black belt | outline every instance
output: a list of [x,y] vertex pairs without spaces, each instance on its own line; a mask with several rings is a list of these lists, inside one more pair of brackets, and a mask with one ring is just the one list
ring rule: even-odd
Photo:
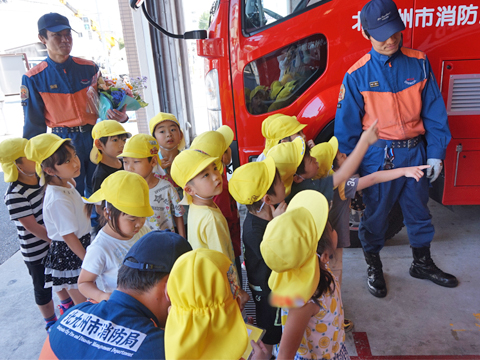
[[56,127],[52,128],[52,133],[58,133],[56,134],[63,133],[83,133],[88,132],[90,133],[93,127],[92,125],[88,124],[84,125],[72,127]]
[[413,148],[417,146],[421,141],[422,139],[421,135],[418,136],[410,139],[402,140],[387,140],[379,139],[374,145],[374,146],[383,148],[389,144],[390,149],[391,148]]

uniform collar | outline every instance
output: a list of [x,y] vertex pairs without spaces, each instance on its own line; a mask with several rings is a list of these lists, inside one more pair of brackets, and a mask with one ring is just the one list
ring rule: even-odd
[[131,309],[144,314],[145,316],[153,321],[157,327],[160,327],[159,322],[155,315],[144,305],[139,301],[133,297],[123,292],[118,290],[114,290],[109,299],[108,302],[117,304],[124,308]]
[[61,63],[57,63],[54,61],[48,56],[46,60],[48,64],[53,66],[56,67],[61,68],[65,68],[69,67],[72,62],[73,62],[72,57],[73,56],[69,56],[69,57],[65,62]]
[[382,55],[372,48],[370,52],[370,53],[372,57],[380,62],[384,65],[385,65],[392,61],[401,53],[401,47],[402,49],[401,45],[398,50],[392,56]]

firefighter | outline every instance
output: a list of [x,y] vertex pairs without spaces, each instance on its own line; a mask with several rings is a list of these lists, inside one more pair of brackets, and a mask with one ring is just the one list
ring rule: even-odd
[[[82,170],[80,176],[76,178],[77,190],[83,195],[90,196],[92,191],[91,179],[96,165],[90,161],[89,155],[93,145],[91,131],[97,120],[97,115],[87,112],[87,88],[91,85],[92,79],[98,72],[98,66],[92,61],[70,56],[73,44],[71,29],[68,18],[56,13],[49,13],[42,16],[38,21],[39,40],[46,46],[48,57],[38,65],[28,71],[22,78],[21,93],[21,103],[24,108],[24,116],[25,120],[23,136],[28,139],[32,137],[46,132],[47,126],[52,128],[52,132],[63,138],[71,138],[74,144],[82,164]],[[111,109],[107,112],[109,119],[125,122],[128,118],[125,107],[120,111]]]
[[411,276],[430,280],[439,285],[447,287],[456,287],[459,283],[454,276],[443,272],[434,263],[430,254],[430,244],[435,233],[427,203],[429,182],[435,181],[441,172],[447,146],[451,138],[445,106],[428,60],[423,52],[402,47],[402,31],[406,29],[393,0],[372,0],[365,5],[360,14],[363,36],[372,43],[372,49],[347,71],[340,89],[335,122],[335,135],[339,142],[339,150],[347,155],[351,153],[362,132],[378,118],[379,139],[368,151],[359,168],[361,177],[379,170],[428,164],[427,175],[417,182],[413,179],[404,177],[385,183],[375,185],[363,190],[363,200],[366,206],[359,228],[359,234],[368,267],[367,289],[376,297],[386,297],[387,290],[379,254],[384,245],[388,223],[387,216],[397,199],[401,207],[413,255],[413,262],[409,271]]

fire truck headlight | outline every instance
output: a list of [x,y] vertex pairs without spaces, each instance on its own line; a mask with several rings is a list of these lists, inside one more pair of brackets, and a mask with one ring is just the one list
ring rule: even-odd
[[207,106],[209,122],[209,126],[210,130],[215,130],[221,126],[222,122],[219,87],[218,74],[217,69],[211,69],[207,74],[205,78],[206,93],[207,99]]

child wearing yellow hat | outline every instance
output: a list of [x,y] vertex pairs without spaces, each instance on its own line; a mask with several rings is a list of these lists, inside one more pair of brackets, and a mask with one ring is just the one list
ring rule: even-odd
[[[179,257],[173,266],[167,284],[167,292],[171,305],[165,328],[165,354],[167,359],[240,359],[247,347],[248,341],[248,333],[237,302],[240,287],[236,281],[236,269],[226,255],[214,250],[200,248],[186,253]],[[270,359],[271,353],[269,354],[257,344],[252,341],[252,345],[256,352],[251,359]]]
[[[290,203],[285,213],[272,220],[268,225],[261,246],[261,251],[266,263],[273,270],[268,282],[272,290],[270,299],[273,305],[282,306],[282,324],[284,328],[277,358],[282,359],[304,358],[309,359],[349,359],[344,343],[345,335],[343,324],[344,315],[339,286],[326,264],[332,251],[327,250],[335,248],[336,244],[325,242],[321,237],[326,224],[328,213],[328,202],[320,192],[307,190],[296,195]],[[317,256],[317,245],[321,253]]]
[[[244,246],[244,257],[249,286],[253,296],[256,310],[256,322],[259,327],[266,330],[263,341],[271,355],[274,345],[279,343],[282,333],[281,325],[278,321],[280,314],[280,309],[269,304],[268,299],[270,292],[268,281],[271,271],[265,263],[260,250],[260,246],[267,225],[274,217],[284,212],[286,208],[285,200],[285,187],[282,182],[280,174],[272,157],[268,156],[264,161],[244,164],[235,170],[229,182],[229,190],[236,201],[247,206],[248,211],[243,224],[243,233],[242,238]],[[275,204],[281,204],[275,209]]]
[[265,147],[262,153],[257,159],[257,161],[262,161],[266,156],[269,150],[281,142],[289,142],[300,136],[306,141],[309,147],[313,147],[314,144],[312,140],[307,141],[303,130],[307,125],[299,123],[296,116],[290,116],[282,114],[275,114],[266,118],[262,123],[262,134],[265,138]]
[[217,166],[222,175],[223,183],[222,182],[223,191],[218,195],[213,198],[214,203],[218,206],[227,221],[235,257],[235,261],[241,284],[242,282],[240,257],[241,253],[240,224],[240,218],[236,202],[228,191],[227,166],[231,163],[232,159],[230,144],[232,143],[234,136],[232,129],[225,124],[215,131],[208,131],[201,134],[194,139],[189,149],[203,151],[213,157],[218,157]]
[[159,156],[162,161],[161,167],[168,173],[170,172],[170,168],[175,158],[185,147],[185,142],[184,135],[179,122],[173,114],[165,113],[161,112],[154,117],[149,122],[149,129],[150,133],[158,142],[160,149]]
[[75,304],[83,302],[87,299],[79,292],[77,282],[87,247],[90,243],[90,220],[86,213],[82,199],[75,187],[75,179],[80,173],[81,164],[70,139],[63,139],[54,134],[41,134],[29,139],[25,149],[26,158],[36,162],[35,170],[40,179],[40,185],[46,184],[45,196],[43,206],[43,218],[48,236],[52,240],[47,255],[44,260],[45,272],[45,287],[52,287],[55,292],[65,288]]
[[[117,171],[123,169],[123,162],[117,157],[123,150],[126,140],[132,136],[129,132],[127,132],[119,122],[115,120],[103,120],[95,125],[92,130],[93,146],[90,155],[90,160],[97,165],[92,177],[92,191],[96,192],[100,187],[105,178]],[[92,225],[94,228],[93,234],[97,233],[101,227],[99,223],[100,216],[99,214],[103,211],[101,207],[97,207],[95,212],[92,216]]]
[[[218,207],[212,199],[223,191],[223,182],[222,177],[217,166],[219,159],[208,155],[200,150],[193,150],[189,149],[182,152],[176,157],[172,165],[171,174],[174,181],[184,189],[184,197],[181,203],[188,203],[190,207],[188,217],[188,240],[193,249],[202,248],[206,248],[218,251],[225,254],[233,264],[235,259],[227,221]],[[242,307],[248,301],[249,297],[245,291],[241,290]]]
[[[44,192],[44,187],[39,185],[39,181],[35,171],[35,163],[25,157],[25,148],[28,140],[20,138],[6,139],[0,145],[0,162],[4,175],[4,181],[9,184],[4,197],[5,204],[9,212],[10,219],[15,223],[20,244],[20,250],[33,282],[35,301],[45,321],[47,332],[57,319],[55,314],[51,288],[45,288],[45,268],[42,262],[46,256],[49,248],[50,240],[43,222],[42,211]],[[61,301],[69,300],[69,294],[63,290],[57,293]]]
[[102,184],[100,189],[84,202],[92,204],[101,204],[105,202],[102,221],[104,225],[88,248],[82,265],[82,269],[78,281],[79,289],[84,296],[97,302],[108,299],[117,286],[117,274],[125,256],[132,246],[144,235],[150,231],[150,227],[144,226],[146,217],[152,216],[154,212],[149,202],[149,191],[147,183],[143,177],[135,173],[120,170],[107,177]]
[[152,230],[164,230],[168,229],[173,232],[176,230],[178,234],[184,237],[186,236],[183,218],[184,210],[180,203],[179,197],[172,184],[160,176],[155,171],[160,163],[159,155],[159,146],[157,140],[153,137],[147,134],[137,134],[130,139],[126,144],[123,151],[119,156],[123,158],[124,166],[126,171],[137,173],[145,179],[149,188],[150,204],[153,208],[154,214],[148,217],[145,224]]
[[97,165],[92,178],[93,192],[95,192],[99,189],[104,179],[115,172],[123,169],[123,163],[117,156],[121,154],[128,138],[132,137],[131,133],[127,132],[121,124],[114,120],[103,120],[95,125],[92,130],[92,137],[94,141],[94,144],[90,154],[90,160]]

